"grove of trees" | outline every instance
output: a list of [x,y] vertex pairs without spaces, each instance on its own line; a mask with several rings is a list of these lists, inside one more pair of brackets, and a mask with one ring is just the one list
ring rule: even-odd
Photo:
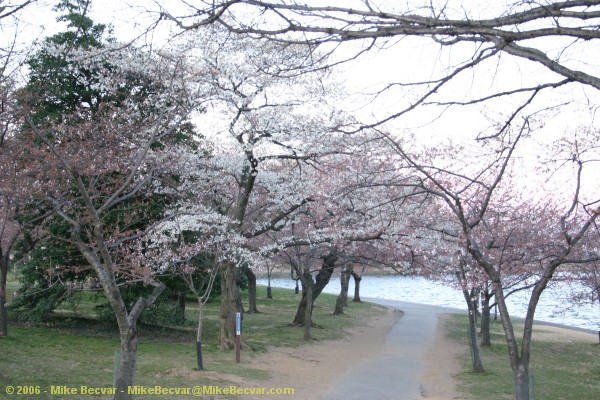
[[[485,371],[478,349],[472,298],[483,292],[483,345],[489,345],[489,312],[492,302],[498,305],[513,374],[516,399],[531,399],[529,363],[535,311],[542,292],[557,279],[582,283],[586,291],[573,297],[598,299],[600,189],[598,175],[600,129],[594,117],[600,105],[598,67],[600,1],[488,2],[448,1],[439,6],[429,1],[405,3],[357,0],[340,5],[333,1],[259,0],[157,2],[139,13],[152,22],[136,40],[120,39],[119,28],[94,22],[91,0],[60,0],[53,7],[65,29],[23,48],[21,24],[38,5],[33,1],[0,1],[0,22],[4,39],[0,51],[0,337],[9,335],[6,284],[10,265],[21,264],[21,289],[11,305],[32,320],[42,320],[74,291],[101,287],[119,331],[120,359],[116,377],[117,390],[134,385],[139,318],[167,292],[194,294],[200,309],[197,334],[198,368],[202,369],[202,308],[213,288],[220,294],[219,347],[225,350],[235,346],[235,313],[245,313],[239,290],[248,282],[250,312],[261,312],[256,306],[256,272],[274,263],[289,267],[302,285],[302,296],[292,324],[304,327],[304,339],[311,339],[312,305],[338,269],[344,282],[335,314],[342,314],[351,275],[358,287],[364,269],[380,268],[437,279],[454,278],[470,308],[474,372]],[[529,303],[522,337],[517,337],[506,298],[516,291],[529,291]],[[125,389],[114,398],[132,398]]]

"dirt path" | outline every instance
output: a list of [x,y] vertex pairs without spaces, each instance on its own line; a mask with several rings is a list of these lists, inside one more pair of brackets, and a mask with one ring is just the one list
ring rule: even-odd
[[438,327],[432,345],[429,349],[426,358],[426,368],[422,378],[422,393],[424,398],[433,400],[458,399],[464,398],[457,390],[453,377],[461,371],[458,359],[462,354],[469,351],[467,347],[450,341],[446,338],[444,325],[449,318],[449,314],[438,314]]
[[[316,342],[297,348],[275,348],[264,354],[253,359],[251,363],[254,367],[269,371],[273,377],[269,380],[260,384],[266,387],[281,388],[288,387],[295,388],[295,395],[280,398],[300,400],[309,400],[320,399],[328,389],[331,382],[342,373],[357,365],[363,361],[379,354],[385,350],[385,338],[390,330],[402,313],[389,309],[382,316],[369,320],[364,326],[347,329],[348,334],[343,340]],[[277,399],[279,396],[269,396],[269,399]],[[262,397],[247,397],[251,399]]]
[[[349,329],[347,338],[337,341],[316,342],[299,348],[280,348],[272,349],[267,353],[257,357],[251,362],[254,367],[269,371],[273,378],[259,384],[263,387],[295,387],[295,396],[269,396],[268,399],[285,398],[304,399],[308,400],[328,398],[335,398],[336,392],[332,392],[332,386],[349,374],[350,378],[357,368],[366,362],[389,356],[389,342],[391,331],[403,315],[401,311],[389,309],[382,316],[371,319],[363,326]],[[464,350],[451,345],[446,339],[442,329],[437,328],[423,361],[424,366],[420,384],[421,398],[436,400],[461,398],[456,391],[452,375],[458,372],[458,364],[455,360],[456,355]],[[244,396],[244,398],[254,399],[259,397]],[[446,318],[440,314],[440,322]]]
[[[268,371],[272,377],[268,381],[254,382],[235,382],[241,386],[284,388],[295,388],[295,396],[243,396],[243,399],[293,399],[297,400],[336,399],[336,392],[331,390],[345,378],[352,377],[361,366],[389,356],[389,339],[394,337],[393,332],[400,324],[404,312],[388,309],[384,314],[366,322],[364,326],[352,328],[347,331],[348,335],[343,340],[316,342],[297,348],[276,348],[251,360],[252,366]],[[437,321],[433,335],[422,358],[422,370],[417,379],[420,385],[420,394],[413,398],[432,400],[453,400],[465,397],[457,390],[453,377],[461,371],[457,358],[470,351],[464,346],[446,339],[444,325],[450,317],[442,311],[435,316],[436,311],[432,311]],[[593,334],[561,327],[536,324],[534,337],[545,340],[594,342],[595,338]]]

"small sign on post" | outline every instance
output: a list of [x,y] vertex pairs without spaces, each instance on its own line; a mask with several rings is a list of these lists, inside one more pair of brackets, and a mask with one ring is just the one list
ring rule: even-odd
[[240,358],[241,338],[241,313],[237,311],[236,316],[236,363],[240,363]]

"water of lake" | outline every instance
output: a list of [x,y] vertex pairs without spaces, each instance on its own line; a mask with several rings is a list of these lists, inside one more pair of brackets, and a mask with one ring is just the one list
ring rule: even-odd
[[[433,281],[420,277],[392,276],[364,276],[361,282],[361,298],[375,298],[404,301],[449,307],[466,310],[466,305],[462,292],[449,284]],[[542,296],[536,310],[535,320],[555,323],[597,331],[600,331],[600,308],[597,304],[571,305],[567,299],[567,290],[559,284],[552,288],[548,288]],[[517,317],[525,317],[530,292],[520,292],[514,294],[507,299],[510,315]],[[288,278],[271,278],[272,287],[292,288],[296,287],[294,281]],[[334,294],[338,294],[340,290],[339,278],[333,278],[323,292]],[[350,299],[354,289],[353,281],[351,280],[349,293]],[[267,278],[262,278],[257,281],[262,285],[267,285]]]

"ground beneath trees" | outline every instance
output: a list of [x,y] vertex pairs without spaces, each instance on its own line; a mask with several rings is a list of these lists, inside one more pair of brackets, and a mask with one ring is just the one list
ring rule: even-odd
[[[244,399],[286,399],[307,400],[335,398],[335,393],[332,389],[349,376],[355,376],[356,368],[388,356],[390,334],[405,313],[389,308],[383,314],[373,317],[361,326],[348,329],[346,338],[335,341],[316,341],[297,348],[272,348],[266,353],[253,358],[251,362],[252,367],[268,371],[272,377],[266,381],[248,381],[238,377],[220,374],[212,377],[228,380],[239,387],[295,388],[295,396],[239,396],[240,400]],[[458,357],[469,352],[468,346],[457,343],[446,338],[444,324],[449,318],[448,314],[440,313],[435,316],[437,325],[420,362],[423,367],[418,379],[420,394],[409,398],[397,397],[406,400],[420,399],[435,400],[463,399],[468,397],[458,391],[454,377],[462,371]],[[592,334],[558,326],[550,326],[546,324],[536,324],[535,337],[546,340],[589,342]],[[358,393],[357,398],[364,398],[369,389],[367,387],[364,393]],[[408,346],[404,348],[407,352],[411,350]]]

